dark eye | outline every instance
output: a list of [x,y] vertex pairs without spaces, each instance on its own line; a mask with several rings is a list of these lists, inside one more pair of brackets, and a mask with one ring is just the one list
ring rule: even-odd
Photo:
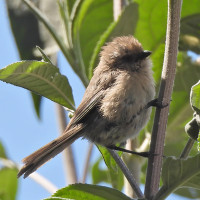
[[124,55],[126,56],[122,56],[124,57],[122,58],[124,62],[131,62],[135,59],[134,58],[132,55]]

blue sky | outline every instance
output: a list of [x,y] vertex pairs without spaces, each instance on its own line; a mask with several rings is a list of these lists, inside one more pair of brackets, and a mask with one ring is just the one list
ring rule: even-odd
[[[38,119],[34,111],[30,93],[27,90],[4,83],[0,81],[0,125],[0,139],[4,145],[9,158],[20,164],[22,159],[23,158],[58,136],[58,131],[55,107],[56,104],[47,99],[42,100],[41,120]],[[1,26],[0,37],[0,69],[12,63],[20,60],[17,51],[15,43],[11,33],[8,20],[4,0],[0,1],[0,22]],[[54,183],[59,188],[66,186],[66,182],[63,169],[61,155],[59,155],[47,163],[37,171]],[[19,183],[19,188],[17,196],[18,200],[37,200],[51,196],[48,192],[32,180],[30,178],[24,179],[20,178]],[[84,88],[76,75],[71,70],[61,53],[59,53],[59,66],[61,69],[61,73],[65,74],[69,77],[69,81],[73,89],[73,93],[75,98],[76,106],[79,104],[84,93]],[[88,142],[80,139],[73,144],[73,148],[75,152],[76,162],[78,166],[78,171],[79,177],[82,173],[85,157],[88,147]],[[97,150],[95,150],[92,157],[92,161],[95,161],[99,154]],[[170,197],[169,200],[178,199],[177,197]]]
[[[4,145],[9,158],[20,164],[23,158],[58,136],[58,131],[56,115],[56,104],[49,100],[44,98],[42,103],[41,120],[38,119],[34,111],[30,93],[26,90],[6,83],[0,82],[0,111],[0,139]],[[12,63],[20,60],[14,40],[10,29],[5,6],[4,1],[0,1],[0,22],[1,26],[0,37],[0,69]],[[63,170],[62,161],[62,156],[60,154],[45,165],[41,167],[38,171],[40,173],[50,180],[59,188],[66,186],[66,182]],[[29,199],[30,200],[37,200],[50,196],[50,194],[29,178],[25,179],[20,178],[19,183],[18,199],[23,200]],[[76,75],[72,71],[68,65],[64,57],[59,52],[59,61],[62,73],[67,74],[73,89],[76,104],[78,106],[84,93],[84,88]],[[88,142],[85,140],[79,140],[74,143],[73,147],[75,151],[76,163],[78,166],[78,174],[81,175],[82,173],[84,161],[88,146]],[[95,156],[99,153],[96,149],[93,157],[93,161],[95,160]]]

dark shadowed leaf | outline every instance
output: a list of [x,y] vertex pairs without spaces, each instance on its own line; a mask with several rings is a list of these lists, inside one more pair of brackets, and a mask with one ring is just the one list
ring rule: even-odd
[[39,119],[40,119],[40,111],[42,99],[42,96],[39,95],[34,93],[31,93],[31,95],[32,97],[35,110],[36,113]]
[[199,54],[200,52],[200,33],[199,35],[200,29],[200,23],[199,25],[200,17],[200,5],[198,0],[189,0],[191,1],[186,0],[188,1],[183,1],[181,16],[181,24],[180,31],[181,31],[179,48],[180,50],[189,51],[187,50],[193,51]]
[[[34,14],[26,8],[24,8],[24,6],[22,2],[21,3],[17,3],[14,1],[4,1],[7,3],[8,15],[13,35],[15,39],[16,45],[18,49],[19,55],[22,60],[32,60],[30,59],[38,60],[41,58],[35,55],[34,54],[33,48],[34,49],[36,45],[38,45],[42,47],[44,46],[44,42],[43,42],[39,32],[39,23]],[[36,94],[32,94],[34,107],[37,115],[40,119],[40,108],[41,96],[37,96]]]
[[193,189],[200,190],[200,154],[197,155],[189,158],[185,160],[181,159],[176,159],[172,157],[167,158],[163,164],[162,175],[163,186],[161,188],[158,194],[156,199],[161,199],[166,198],[169,194],[173,192],[179,188],[186,187],[192,187]]

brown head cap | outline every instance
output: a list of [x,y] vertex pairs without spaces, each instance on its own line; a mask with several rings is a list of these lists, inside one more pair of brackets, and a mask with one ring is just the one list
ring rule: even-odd
[[107,45],[102,48],[101,56],[101,60],[107,64],[110,65],[114,65],[119,62],[123,60],[128,60],[132,59],[133,60],[137,60],[141,55],[144,52],[142,46],[137,39],[136,39],[132,36],[120,36],[122,37],[117,37],[113,39],[114,40],[106,44]]

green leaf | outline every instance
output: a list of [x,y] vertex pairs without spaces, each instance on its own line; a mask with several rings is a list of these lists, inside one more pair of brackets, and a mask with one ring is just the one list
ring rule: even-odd
[[200,33],[199,35],[200,28],[199,24],[200,18],[200,13],[198,14],[190,15],[182,19],[181,28],[181,32],[179,44],[179,49],[183,51],[192,51],[198,54],[200,53]]
[[192,16],[197,14],[200,13],[200,7],[199,0],[188,0],[190,1],[186,0],[188,1],[184,1],[182,6],[181,17],[182,18],[189,16]]
[[167,1],[163,0],[159,1],[155,0],[152,0],[150,4],[148,1],[136,0],[135,0],[139,5],[139,15],[140,17],[137,26],[135,34],[135,36],[143,45],[144,49],[146,49],[150,50],[154,52],[159,46],[159,44],[161,44],[165,42],[166,25],[167,19]]
[[154,77],[157,84],[159,83],[163,62],[164,54],[164,50],[166,34],[167,14],[167,1],[163,0],[159,1],[155,0],[152,0],[150,4],[148,1],[134,0],[138,3],[139,11],[139,20],[138,20],[136,29],[134,35],[141,43],[142,44],[144,49],[147,50],[152,51],[151,59],[152,59],[154,73]]
[[[134,32],[137,24],[138,18],[138,4],[134,3],[132,3],[127,6],[126,6],[121,15],[118,19],[117,21],[113,22],[109,25],[105,31],[101,36],[94,50],[90,61],[89,70],[89,78],[91,78],[93,73],[94,68],[97,66],[99,59],[99,54],[102,46],[107,42],[114,38],[114,37],[126,35],[133,35]],[[132,16],[130,19],[130,15]]]
[[53,65],[51,61],[41,48],[38,46],[35,47],[39,50],[39,51],[41,54],[41,56],[44,62],[47,62]]
[[112,1],[102,0],[95,1],[91,0],[86,0],[84,1],[83,1],[76,14],[73,20],[73,40],[76,56],[77,57],[79,61],[80,69],[84,74],[85,72],[88,78],[89,76],[89,66],[91,57],[93,53],[95,47],[101,36],[113,20],[113,5]]
[[[180,155],[181,152],[188,138],[184,131],[184,127],[187,122],[192,119],[192,110],[189,104],[189,95],[191,86],[199,79],[200,75],[200,67],[192,62],[184,52],[180,52],[179,55],[177,65],[178,65],[176,78],[174,86],[174,90],[171,103],[170,104],[170,109],[167,130],[164,155]],[[156,83],[157,91],[159,86],[164,55],[165,42],[166,34],[167,12],[167,1],[163,0],[160,1],[152,0],[150,4],[148,1],[138,0],[134,0],[134,2],[138,3],[139,13],[139,17],[134,35],[143,45],[144,49],[152,51],[152,55],[151,56],[153,65],[154,77]],[[183,2],[182,14],[181,27],[190,24],[195,19],[196,23],[198,21],[195,17],[190,15],[197,15],[197,13],[200,13],[200,5],[198,0],[187,1],[187,0]],[[153,118],[149,121],[146,131],[151,133],[153,122]],[[190,27],[199,32],[198,27],[194,26]],[[147,168],[143,167],[143,173],[146,177],[146,169]],[[193,147],[192,154],[196,153],[196,149]],[[182,33],[180,34],[184,34],[183,30],[181,29]],[[188,17],[184,22],[184,18]],[[189,20],[190,16],[192,18]],[[199,43],[194,43],[197,45]]]
[[200,189],[200,154],[197,155],[186,160],[180,159],[175,159],[174,157],[170,157],[165,160],[163,166],[162,173],[162,177],[163,185],[157,194],[155,199],[159,199],[160,200],[166,198],[169,194],[173,192],[179,188],[186,187],[191,187],[198,190]]
[[[113,158],[112,157],[106,148],[99,145],[97,146],[99,150],[103,157],[105,163],[108,168],[108,175],[109,181],[112,185],[115,188],[119,190],[121,190],[123,186],[123,175],[120,169]],[[118,153],[121,157],[122,152],[118,152]]]
[[87,184],[74,184],[59,190],[54,194],[50,197],[44,200],[66,200],[70,199],[77,200],[130,200],[132,199],[128,197],[122,193],[117,190],[110,188],[102,186],[91,185]]
[[80,73],[82,72],[76,68],[74,68],[77,64],[74,57],[71,53],[71,49],[69,49],[63,41],[65,40],[58,34],[56,29],[55,28],[49,21],[43,13],[29,0],[23,0],[23,1],[36,16],[44,25],[52,36],[57,44],[60,48],[66,58],[77,74],[78,74],[82,81],[84,85],[87,85],[88,81],[84,74]]
[[[56,30],[49,21],[43,13],[29,0],[23,0],[23,1],[36,16],[44,25],[48,30],[52,36],[55,40],[58,45],[64,54],[67,54],[67,50],[65,44],[64,46],[63,40],[60,35],[58,35]],[[68,58],[68,55],[67,56]]]
[[184,198],[193,199],[197,199],[200,195],[200,190],[198,190],[191,188],[187,188],[183,187],[183,188],[178,189],[175,193],[179,195],[186,197]]
[[192,86],[191,90],[190,99],[190,103],[193,109],[199,114],[200,114],[200,81],[199,81],[194,85]]
[[[8,14],[13,35],[15,39],[18,50],[21,60],[36,60],[40,59],[40,57],[35,55],[33,49],[34,49],[36,45],[44,46],[44,42],[43,42],[41,37],[40,36],[41,30],[39,31],[38,27],[38,23],[39,23],[33,13],[22,6],[21,7],[17,6],[15,2],[13,1],[7,1],[8,13]],[[32,93],[33,101],[33,102],[37,116],[40,118],[40,105],[41,97],[37,95]]]
[[109,183],[108,178],[108,176],[107,171],[100,168],[100,164],[103,159],[102,158],[101,156],[93,165],[92,168],[92,178],[93,184],[98,184],[102,182],[104,182]]
[[38,118],[40,119],[40,110],[41,112],[40,107],[41,109],[42,96],[36,94],[32,92],[31,93],[32,97],[35,110],[36,113]]
[[3,145],[1,141],[0,142],[0,158],[7,158],[7,156]]
[[7,168],[3,168],[1,169],[0,170],[0,199],[3,200],[15,200],[16,198],[17,189],[18,185],[17,174],[17,169]]
[[59,69],[55,66],[45,62],[33,61],[24,61],[15,63],[9,65],[5,68],[0,70],[0,80],[18,86],[25,88],[29,90],[45,97],[70,109],[74,109],[74,102],[71,88],[66,77],[60,74]]
[[[172,100],[170,104],[170,109],[168,121],[166,140],[165,150],[164,155],[170,155],[179,156],[186,143],[188,136],[185,132],[185,126],[192,118],[193,112],[189,103],[191,87],[193,85],[199,80],[200,74],[200,69],[199,65],[193,62],[185,53],[181,53],[179,56],[177,71],[173,91]],[[191,153],[194,155],[197,151],[194,147]]]
[[181,21],[180,32],[181,30],[179,49],[186,51],[191,50],[199,54],[200,52],[200,36],[199,31],[200,33],[200,27],[199,23],[200,19],[200,5],[198,0],[194,0],[188,1],[188,0],[183,2],[181,16]]
[[[68,11],[70,14],[74,5],[77,1],[77,0],[66,0],[68,9]],[[78,0],[79,1],[81,0]]]

